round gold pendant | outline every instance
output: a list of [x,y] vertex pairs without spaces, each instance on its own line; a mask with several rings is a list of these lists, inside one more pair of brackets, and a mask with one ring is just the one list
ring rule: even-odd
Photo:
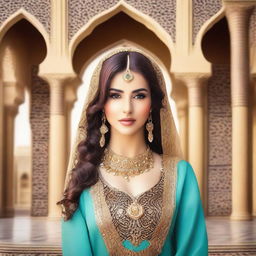
[[143,207],[139,204],[137,202],[133,202],[131,205],[130,204],[126,211],[129,217],[136,220],[140,218],[143,215],[144,211]]

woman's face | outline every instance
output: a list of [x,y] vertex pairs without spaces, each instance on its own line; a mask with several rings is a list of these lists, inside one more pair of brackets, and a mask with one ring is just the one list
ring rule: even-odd
[[134,76],[133,80],[128,82],[122,79],[123,72],[117,73],[112,80],[110,86],[108,94],[108,98],[106,103],[104,107],[105,114],[107,119],[111,126],[111,133],[116,132],[123,135],[133,135],[144,130],[144,125],[149,115],[151,106],[151,96],[150,89],[147,82],[143,76],[139,73],[131,71]]

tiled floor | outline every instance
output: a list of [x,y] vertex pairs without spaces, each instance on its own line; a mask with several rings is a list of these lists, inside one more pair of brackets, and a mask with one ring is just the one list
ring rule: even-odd
[[[34,217],[21,216],[13,218],[4,218],[0,219],[0,244],[32,245],[61,247],[61,231],[60,220],[49,219],[42,217]],[[227,218],[207,218],[207,225],[209,246],[221,245],[219,246],[228,245],[255,245],[256,248],[256,219],[249,221],[232,221]]]
[[35,244],[46,245],[60,245],[61,241],[61,229],[59,220],[52,220],[42,217],[32,217],[20,216],[22,217],[8,218],[4,218],[0,219],[0,244],[2,243],[6,244],[7,243],[22,244],[26,245],[30,244],[31,245]]
[[252,244],[256,246],[256,218],[251,221],[237,221],[231,220],[227,217],[228,218],[213,218],[209,217],[207,220],[207,226],[209,242],[209,245],[233,245],[248,244]]

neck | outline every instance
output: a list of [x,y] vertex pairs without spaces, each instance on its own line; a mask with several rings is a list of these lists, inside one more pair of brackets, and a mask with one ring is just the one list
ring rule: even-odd
[[136,134],[132,135],[126,135],[120,134],[116,132],[112,132],[111,135],[109,145],[110,149],[117,154],[128,157],[132,158],[138,155],[139,154],[144,153],[147,147],[147,145],[144,138],[144,132],[142,129],[142,131]]

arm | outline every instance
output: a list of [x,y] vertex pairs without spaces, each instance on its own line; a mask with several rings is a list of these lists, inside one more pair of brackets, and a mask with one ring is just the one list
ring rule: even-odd
[[[81,212],[80,207],[78,207],[76,211],[74,213],[71,219],[67,221],[61,220],[62,236],[62,248],[63,256],[92,256],[92,254],[90,242],[88,233],[88,229],[84,218]],[[81,202],[81,200],[80,199],[79,206]]]
[[208,241],[206,228],[203,209],[200,197],[200,194],[195,174],[191,165],[187,162],[183,160],[178,163],[178,181],[176,194],[177,210],[177,216],[174,229],[174,242],[176,249],[176,256],[203,256],[208,255]]

